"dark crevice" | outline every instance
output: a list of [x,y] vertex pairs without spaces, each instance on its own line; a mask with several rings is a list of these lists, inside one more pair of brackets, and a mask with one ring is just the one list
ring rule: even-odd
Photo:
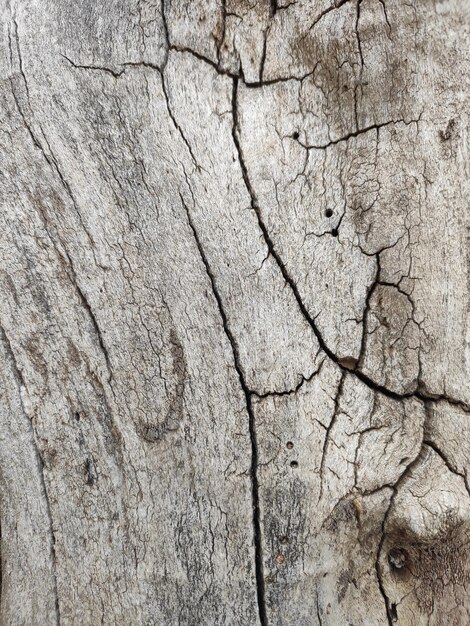
[[422,386],[418,385],[418,391],[413,394],[411,394],[424,402],[446,402],[451,405],[456,407],[467,413],[470,413],[470,406],[466,403],[458,399],[453,398],[448,396],[444,394],[433,394],[424,389]]
[[384,602],[388,624],[391,626],[395,623],[394,612],[392,608],[393,605],[390,601],[385,589],[380,563],[380,557],[385,539],[385,527],[396,493],[396,487],[393,491],[388,508],[382,521],[381,530],[381,538],[378,547],[375,563],[375,567],[379,590]]
[[323,626],[321,615],[321,612],[319,598],[318,589],[317,587],[316,594],[316,615],[317,613],[318,626]]
[[18,393],[25,420],[34,449],[37,466],[40,485],[45,504],[47,518],[49,526],[50,540],[50,555],[55,596],[55,616],[57,626],[60,626],[60,614],[59,599],[57,581],[57,563],[55,546],[56,542],[53,525],[51,508],[44,475],[44,464],[39,451],[36,441],[33,425],[24,405],[22,395],[22,388],[26,388],[25,381],[9,339],[3,327],[0,327],[2,338],[11,361],[12,369],[14,377],[17,383]]
[[362,368],[365,354],[367,339],[367,318],[370,311],[370,302],[376,288],[379,283],[381,273],[380,254],[376,253],[376,272],[374,278],[369,287],[366,294],[364,311],[362,321],[363,329],[359,354],[357,361],[357,367]]
[[175,127],[179,133],[188,150],[195,167],[198,171],[202,169],[197,161],[195,156],[189,143],[182,129],[178,123],[171,109],[169,96],[167,91],[164,77],[163,72],[160,72],[163,92],[166,102],[168,113]]
[[356,128],[358,131],[359,127],[358,99],[358,91],[361,90],[361,96],[362,94],[362,85],[364,65],[364,60],[361,42],[359,32],[360,8],[361,0],[356,0],[356,12],[355,29],[357,44],[358,51],[360,62],[359,79],[356,83],[354,87],[354,112]]
[[149,68],[155,70],[160,74],[163,94],[165,99],[168,113],[173,124],[179,133],[189,152],[192,160],[197,170],[201,170],[201,167],[197,161],[190,145],[181,127],[178,123],[174,115],[172,110],[164,76],[163,69],[156,65],[151,63],[142,61],[133,63],[123,63],[118,71],[109,67],[85,65],[77,64],[69,58],[63,54],[60,55],[69,62],[75,69],[96,70],[110,74],[115,78],[120,78],[125,72],[127,68],[133,68],[140,67]]
[[[189,54],[198,60],[211,66],[219,75],[227,77],[231,79],[238,78],[248,89],[255,89],[263,87],[291,81],[302,82],[307,78],[315,73],[316,66],[309,72],[300,76],[292,75],[265,80],[261,78],[259,81],[247,81],[244,76],[242,71],[236,74],[227,70],[222,69],[218,63],[188,47],[173,44],[169,44],[168,50],[176,52]],[[59,53],[73,68],[94,71],[101,71],[109,74],[117,79],[123,76],[128,68],[148,67],[163,72],[167,63],[167,58],[160,67],[156,64],[144,61],[123,63],[117,68],[112,68],[107,66],[80,64],[75,62],[65,55],[61,53]],[[261,74],[264,70],[264,66],[266,54],[266,50],[264,47],[261,62]]]
[[255,419],[252,403],[252,394],[247,385],[241,364],[238,346],[232,333],[217,286],[214,276],[205,253],[197,231],[191,217],[190,212],[180,193],[182,204],[186,212],[188,222],[192,232],[202,261],[209,279],[222,321],[224,331],[229,341],[233,355],[234,363],[245,398],[249,424],[249,430],[251,445],[251,463],[250,474],[252,490],[253,528],[255,559],[255,571],[259,617],[261,626],[268,626],[265,598],[265,587],[261,530],[259,495],[259,486],[257,472],[259,455]]
[[362,48],[361,40],[359,34],[360,9],[361,1],[363,0],[357,0],[356,7],[356,21],[355,26],[357,41],[359,55],[361,63],[361,78],[360,83],[362,80],[362,73],[364,65],[364,58]]
[[378,584],[379,589],[384,601],[386,611],[388,626],[393,626],[396,621],[396,606],[390,600],[386,592],[380,562],[380,558],[386,538],[386,530],[387,522],[391,512],[400,485],[414,467],[420,463],[425,453],[422,444],[419,451],[414,458],[406,467],[392,487],[393,491],[391,496],[390,501],[382,521],[381,528],[381,536],[378,547],[375,562],[375,567]]
[[116,79],[121,77],[125,73],[128,68],[137,68],[141,67],[150,68],[162,72],[162,68],[156,64],[145,61],[133,62],[127,62],[120,64],[119,69],[115,69],[108,66],[78,64],[62,53],[59,53],[61,57],[65,59],[72,67],[79,69],[102,72],[110,74]]
[[165,0],[161,0],[160,10],[161,14],[164,33],[165,40],[166,44],[166,54],[162,69],[163,70],[166,65],[168,61],[169,52],[170,48],[170,40],[168,26],[166,18],[165,9]]
[[391,38],[391,34],[392,28],[389,20],[387,11],[386,9],[385,0],[379,0],[379,1],[381,4],[388,30],[388,34],[389,38]]
[[226,27],[227,13],[226,0],[221,0],[221,13],[222,25],[220,37],[218,39],[216,49],[217,47],[217,54],[218,66],[220,66],[221,60],[221,50],[225,39]]
[[260,63],[259,80],[260,84],[263,84],[264,67],[265,65],[267,50],[267,40],[269,32],[269,26],[264,33],[263,42],[263,46],[261,58]]
[[[300,76],[288,76],[275,78],[267,80],[262,79],[258,81],[247,81],[244,76],[242,71],[237,74],[223,69],[215,62],[211,59],[187,47],[170,44],[169,49],[176,52],[189,54],[201,61],[211,66],[219,75],[228,77],[232,79],[237,79],[243,83],[248,88],[254,89],[291,81],[301,82],[313,74],[315,70],[315,68],[309,72]],[[264,71],[264,67],[266,52],[265,48],[262,55],[261,65],[262,71]]]
[[[297,286],[288,273],[286,267],[277,252],[261,217],[260,209],[253,189],[250,183],[238,136],[239,128],[238,122],[237,99],[238,82],[242,82],[245,86],[254,88],[291,80],[301,81],[312,72],[302,77],[287,77],[256,83],[246,83],[243,76],[238,76],[220,69],[216,63],[191,49],[169,44],[169,49],[190,54],[202,61],[209,64],[220,74],[230,77],[233,81],[233,108],[234,122],[232,134],[238,152],[240,164],[245,184],[251,196],[251,205],[257,216],[258,222],[269,250],[280,269],[284,279],[292,290],[302,313],[312,328],[322,349],[330,359],[343,369],[347,369],[368,387],[375,391],[397,400],[414,397],[421,400],[446,401],[460,408],[466,412],[470,412],[469,405],[457,399],[449,397],[443,394],[433,394],[428,392],[418,384],[417,390],[404,394],[397,393],[374,381],[358,369],[352,368],[343,364],[340,359],[333,353],[325,343],[317,327],[313,318],[309,313],[300,296]],[[418,118],[407,121],[398,119],[380,124],[372,125],[352,132],[338,139],[323,145],[303,145],[307,149],[324,149],[374,129],[378,131],[381,128],[391,125],[401,123],[408,125],[419,122],[422,115],[421,113]],[[157,66],[143,62],[133,64],[129,62],[128,66],[137,66],[141,65],[161,71]],[[43,151],[28,125],[26,125],[36,146]],[[114,72],[108,68],[91,67],[88,69],[102,69]],[[44,154],[45,158],[50,162],[48,156]],[[332,8],[339,8],[343,3]],[[372,283],[371,290],[374,286],[378,283]],[[73,64],[77,67],[86,67],[80,66]]]
[[347,141],[350,139],[373,130],[378,130],[385,127],[401,123],[407,126],[413,123],[417,123],[421,120],[422,112],[417,119],[411,119],[407,121],[403,119],[392,120],[378,124],[373,124],[349,133],[337,139],[329,141],[328,143],[322,144],[304,144],[300,142],[303,147],[308,150],[313,149],[326,149],[331,146]]
[[320,476],[320,486],[318,502],[321,500],[323,493],[323,482],[326,458],[329,444],[331,431],[335,424],[339,411],[339,405],[346,375],[345,371],[343,371],[338,386],[334,402],[334,410],[332,418],[326,430],[325,437],[323,443],[322,453],[319,472]]
[[76,63],[63,53],[59,53],[61,57],[65,59],[71,66],[77,69],[81,69],[95,71],[99,71],[107,73],[111,75],[115,78],[119,78],[125,71],[127,64],[122,64],[119,70],[116,70],[106,66],[91,65],[79,64]]
[[320,13],[310,25],[308,29],[310,31],[328,14],[333,11],[340,8],[345,4],[351,0],[335,0],[333,4],[329,7]]
[[233,78],[238,76],[228,71],[221,69],[217,63],[211,59],[185,46],[179,46],[171,43],[169,49],[181,53],[185,53],[190,54],[197,59],[205,63],[210,65],[218,74],[226,76]]

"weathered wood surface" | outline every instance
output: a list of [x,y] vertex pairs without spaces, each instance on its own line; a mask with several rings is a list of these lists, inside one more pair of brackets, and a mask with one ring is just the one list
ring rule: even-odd
[[470,623],[470,450],[468,41],[469,7],[466,0],[169,1],[3,0],[1,33],[0,234],[1,321],[0,446],[2,566],[1,623],[7,625],[94,624],[191,625],[461,625]]

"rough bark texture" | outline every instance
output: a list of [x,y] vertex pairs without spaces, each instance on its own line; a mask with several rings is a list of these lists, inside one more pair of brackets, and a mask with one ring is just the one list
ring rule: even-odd
[[468,5],[467,0],[166,0],[46,0],[3,0],[1,33],[0,234],[0,412],[2,578],[1,623],[7,625],[369,625],[452,626],[470,624],[470,415],[469,280]]

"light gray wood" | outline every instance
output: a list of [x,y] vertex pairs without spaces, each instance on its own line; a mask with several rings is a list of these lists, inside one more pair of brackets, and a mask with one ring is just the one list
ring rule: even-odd
[[377,0],[169,1],[13,0],[2,3],[0,117],[0,367],[1,623],[7,625],[195,625],[326,626],[348,625],[457,626],[470,622],[470,431],[469,141],[468,4],[463,0]]

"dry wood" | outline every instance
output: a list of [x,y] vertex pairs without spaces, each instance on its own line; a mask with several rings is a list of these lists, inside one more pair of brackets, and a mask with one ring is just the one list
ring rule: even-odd
[[467,0],[166,0],[43,0],[4,0],[1,25],[0,242],[0,469],[2,580],[0,617],[2,625],[184,625],[337,626],[348,625],[455,626],[470,623],[470,443],[469,85],[468,35],[469,7]]

